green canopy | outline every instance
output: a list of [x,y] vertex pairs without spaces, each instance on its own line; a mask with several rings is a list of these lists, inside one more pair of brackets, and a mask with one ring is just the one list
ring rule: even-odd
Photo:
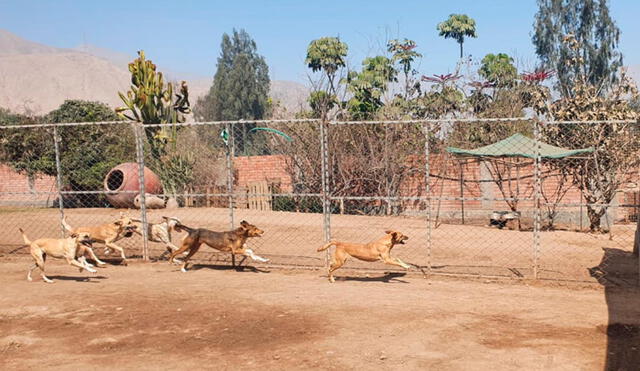
[[[479,157],[523,157],[535,159],[536,153],[536,142],[532,139],[518,133],[500,141],[492,144],[474,149],[464,149],[451,147],[447,147],[446,151],[457,155]],[[586,153],[590,153],[594,151],[592,147],[581,149],[568,149],[554,146],[543,142],[539,142],[539,151],[541,158],[553,159],[557,159]]]

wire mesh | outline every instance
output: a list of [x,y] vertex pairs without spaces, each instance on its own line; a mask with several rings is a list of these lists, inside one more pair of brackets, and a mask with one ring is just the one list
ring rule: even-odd
[[22,228],[30,240],[34,240],[43,237],[61,237],[60,212],[58,206],[60,195],[56,178],[58,172],[56,166],[53,129],[31,128],[13,128],[7,127],[0,131],[0,139],[3,143],[4,149],[2,155],[3,160],[0,164],[0,216],[3,226],[3,232],[0,241],[0,254],[23,254],[28,252],[18,228]]
[[[403,123],[375,123],[356,125],[343,125],[336,123],[329,126],[328,137],[329,159],[328,163],[331,210],[331,238],[338,241],[363,244],[387,238],[387,231],[397,231],[410,238],[403,244],[395,245],[391,255],[422,268],[428,267],[426,200],[424,181],[425,177],[425,142],[424,123],[418,122]],[[403,268],[393,265],[385,265],[381,262],[367,263],[348,257],[345,268],[398,270]]]
[[[437,273],[500,276],[533,278],[534,268],[532,252],[534,246],[533,221],[533,210],[535,156],[533,132],[533,122],[528,120],[514,120],[498,122],[453,122],[433,125],[431,134],[430,181],[433,226],[432,231],[433,272]],[[529,148],[529,153],[523,153],[525,148]]]
[[625,284],[636,282],[638,275],[637,256],[633,257],[634,236],[637,220],[637,212],[640,202],[638,183],[638,171],[640,163],[640,133],[637,123],[626,121],[612,121],[595,123],[548,123],[541,128],[542,141],[558,146],[574,149],[587,149],[583,153],[560,159],[551,159],[542,162],[542,200],[541,211],[542,219],[541,244],[541,278],[578,280],[595,279],[602,283]]
[[[315,251],[330,239],[364,244],[383,237],[388,230],[397,230],[410,237],[406,244],[394,247],[392,255],[431,273],[588,281],[627,284],[638,281],[638,259],[632,254],[640,204],[638,178],[640,143],[637,122],[625,121],[539,123],[533,120],[500,118],[362,122],[322,122],[318,120],[276,120],[150,125],[123,122],[0,127],[2,146],[0,170],[0,209],[7,231],[0,239],[0,253],[26,253],[17,227],[24,228],[30,238],[63,236],[62,215],[72,227],[113,223],[122,213],[134,219],[139,232],[148,231],[147,250],[141,233],[116,242],[125,248],[125,256],[158,259],[181,244],[183,233],[172,232],[171,246],[153,237],[151,229],[171,216],[187,226],[220,231],[231,230],[245,220],[266,231],[261,238],[251,238],[246,245],[258,255],[270,259],[268,263],[250,262],[241,257],[233,263],[230,254],[203,247],[193,260],[200,263],[270,265],[319,268],[327,264],[325,253]],[[372,271],[403,269],[399,267],[350,259],[344,268]],[[94,249],[102,258],[105,251],[97,245]]]

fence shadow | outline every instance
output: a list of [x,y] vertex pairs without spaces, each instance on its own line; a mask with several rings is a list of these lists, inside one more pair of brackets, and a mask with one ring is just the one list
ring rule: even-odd
[[597,279],[605,288],[605,298],[608,310],[608,324],[599,329],[607,335],[607,342],[605,371],[638,370],[640,366],[640,287],[638,287],[638,257],[629,252],[613,248],[605,248],[602,260],[598,266],[589,269],[591,276]]

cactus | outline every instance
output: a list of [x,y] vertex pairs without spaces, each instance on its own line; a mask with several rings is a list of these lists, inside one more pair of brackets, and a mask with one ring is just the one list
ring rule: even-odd
[[[172,83],[165,83],[162,72],[156,72],[156,65],[145,59],[144,51],[138,51],[139,57],[129,64],[129,70],[131,74],[131,88],[126,94],[118,93],[125,106],[117,108],[116,112],[120,118],[139,122],[144,125],[157,124],[174,124],[185,122],[187,114],[191,113],[187,85],[185,81],[181,81],[179,93],[174,94],[174,87]],[[173,125],[169,127],[147,127],[145,131],[147,141],[150,147],[151,160],[149,165],[155,168],[161,179],[165,191],[175,196],[176,192],[184,189],[193,179],[193,173],[194,159],[190,156],[178,153],[176,143],[179,126]]]
[[[144,51],[138,51],[139,57],[128,65],[131,76],[131,86],[126,95],[121,92],[118,93],[125,106],[117,108],[116,112],[120,118],[140,122],[144,124],[154,124],[181,123],[185,121],[185,115],[191,112],[188,96],[188,88],[185,81],[181,82],[179,93],[174,94],[174,87],[172,83],[165,83],[162,72],[156,72],[156,65],[150,60],[146,60]],[[174,127],[169,130],[165,127],[154,127],[146,130],[148,141],[152,148],[152,153],[156,159],[164,154],[167,142],[175,142],[176,128]]]

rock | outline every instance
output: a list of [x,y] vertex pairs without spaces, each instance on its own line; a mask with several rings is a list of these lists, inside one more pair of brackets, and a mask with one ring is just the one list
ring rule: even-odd
[[179,205],[176,199],[172,197],[167,200],[166,205],[165,207],[168,209],[175,209],[179,208]]
[[[146,208],[153,209],[160,209],[165,207],[165,203],[163,199],[157,196],[150,194],[146,194],[145,197],[145,204]],[[138,193],[134,199],[134,203],[135,207],[139,209],[141,204],[140,201],[140,196]]]

